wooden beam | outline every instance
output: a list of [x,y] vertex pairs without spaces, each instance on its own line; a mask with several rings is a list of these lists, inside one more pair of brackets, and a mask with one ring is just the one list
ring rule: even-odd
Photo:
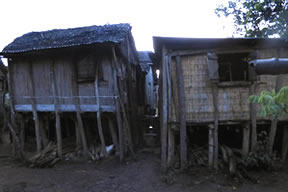
[[35,92],[35,87],[33,77],[33,71],[32,64],[33,63],[29,62],[29,80],[31,89],[32,89],[30,93],[31,98],[30,99],[32,105],[33,121],[34,119],[35,128],[36,142],[37,148],[37,152],[40,153],[41,149],[41,138],[39,124],[39,119],[36,107]]
[[62,158],[62,137],[61,124],[61,120],[59,112],[60,111],[59,108],[58,91],[57,91],[55,75],[56,71],[55,70],[55,63],[54,59],[53,59],[51,67],[51,82],[53,95],[53,99],[55,108],[55,112],[56,120],[55,125],[56,129],[57,145],[57,152],[59,157]]
[[161,100],[160,117],[161,137],[161,163],[162,171],[166,172],[167,170],[167,148],[168,122],[168,113],[167,108],[168,108],[167,104],[168,100],[167,89],[167,75],[166,71],[168,60],[167,55],[166,57],[167,51],[165,47],[163,47],[162,50],[162,56],[161,71],[160,76],[161,74],[161,85],[160,83],[161,89]]
[[171,127],[176,125],[169,124],[168,127],[168,146],[167,163],[167,167],[169,167],[173,166],[174,161],[175,157],[175,136],[174,129]]
[[106,146],[104,137],[103,133],[101,117],[101,113],[100,108],[101,110],[100,104],[101,106],[99,96],[100,96],[98,86],[98,79],[99,69],[98,65],[100,65],[103,63],[99,62],[96,65],[95,76],[95,80],[94,84],[95,88],[96,106],[97,105],[99,106],[99,110],[96,112],[97,118],[97,123],[98,133],[100,138],[101,146],[101,150],[104,156],[106,156]]
[[72,90],[74,101],[74,102],[76,109],[76,116],[78,125],[81,138],[83,150],[83,154],[85,158],[88,158],[88,149],[86,137],[83,123],[80,111],[81,111],[80,106],[80,101],[78,87],[77,78],[78,80],[77,69],[77,64],[78,63],[74,62],[73,67],[72,88]]
[[176,72],[177,76],[178,96],[179,108],[180,128],[180,153],[181,165],[181,169],[183,170],[186,168],[187,164],[187,136],[186,119],[185,100],[185,94],[184,81],[182,63],[181,58],[180,56],[176,56]]
[[214,144],[214,152],[213,159],[214,157],[213,164],[215,169],[217,170],[218,168],[218,155],[219,151],[218,136],[219,118],[218,100],[218,87],[216,82],[212,82],[212,92],[213,100],[214,114],[213,112],[214,118],[214,127],[213,134],[214,140],[213,138]]

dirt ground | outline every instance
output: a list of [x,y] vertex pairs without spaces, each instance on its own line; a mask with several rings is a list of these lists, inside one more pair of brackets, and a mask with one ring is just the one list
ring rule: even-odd
[[67,161],[57,164],[55,168],[33,169],[21,166],[7,155],[3,155],[0,149],[0,192],[80,192],[110,192],[114,191],[123,192],[135,191],[140,192],[170,192],[189,191],[206,192],[211,191],[224,192],[228,191],[251,192],[281,192],[288,191],[288,165],[286,164],[283,168],[277,172],[267,172],[263,171],[259,172],[251,173],[259,182],[258,184],[253,184],[247,180],[243,182],[237,182],[225,177],[223,173],[218,173],[211,171],[204,167],[192,169],[187,173],[170,172],[166,175],[162,175],[160,169],[160,154],[152,151],[146,151],[138,152],[136,160],[128,160],[124,163],[120,163],[117,157],[111,157],[103,161],[99,162]]

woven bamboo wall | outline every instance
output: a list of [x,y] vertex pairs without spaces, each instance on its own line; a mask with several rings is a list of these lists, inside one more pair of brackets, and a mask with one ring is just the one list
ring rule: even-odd
[[[182,64],[184,80],[185,96],[186,118],[187,122],[196,123],[202,123],[213,122],[213,110],[214,112],[212,93],[212,87],[208,75],[207,54],[201,54],[203,55],[191,56],[182,56]],[[249,105],[248,101],[249,93],[249,86],[241,86],[237,87],[218,87],[219,121],[238,121],[249,120]],[[177,113],[178,105],[177,82],[175,62],[173,57],[170,65],[171,85],[172,88],[171,93],[171,101],[169,111],[169,121],[171,122],[178,121]],[[269,75],[262,75],[257,83],[256,90],[256,94],[258,94],[263,90],[268,90],[275,89],[276,81],[276,77]],[[262,50],[258,50],[258,58],[269,58],[278,56],[276,50],[266,49]],[[288,56],[288,51],[282,51],[281,57]],[[286,74],[285,77],[284,84],[288,84],[288,77]],[[258,120],[263,119],[262,117],[258,117]]]

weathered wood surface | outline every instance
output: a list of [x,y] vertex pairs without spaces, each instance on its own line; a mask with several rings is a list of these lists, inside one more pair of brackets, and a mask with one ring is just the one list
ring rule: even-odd
[[76,116],[78,125],[81,138],[83,150],[83,153],[86,158],[88,158],[88,150],[87,141],[86,139],[84,127],[82,119],[80,112],[81,111],[80,106],[80,100],[78,96],[79,96],[78,88],[77,83],[77,72],[76,67],[74,62],[73,78],[71,79],[72,81],[72,90],[74,98],[74,102],[76,109]]
[[214,140],[213,138],[214,144],[214,146],[213,165],[216,170],[218,169],[218,155],[219,151],[218,134],[219,120],[218,97],[218,87],[216,83],[217,82],[212,82],[212,95],[213,99],[214,115],[214,130],[213,134]]
[[30,75],[29,74],[29,79],[31,90],[29,91],[31,91],[29,95],[31,96],[31,101],[33,117],[34,123],[36,139],[37,151],[39,154],[41,150],[41,137],[39,123],[39,119],[36,107],[35,92],[35,85],[33,77],[33,72],[32,63],[29,63],[28,68],[29,66],[28,70]]
[[242,127],[243,131],[242,129],[243,132],[242,141],[242,159],[246,159],[248,157],[250,145],[250,123],[246,122],[248,123],[243,123]]
[[165,46],[162,51],[162,58],[161,69],[162,73],[160,73],[161,77],[161,101],[160,115],[161,143],[161,166],[163,171],[166,171],[167,169],[167,146],[168,124],[168,113],[167,108],[168,110],[167,101],[168,103],[167,86],[167,76],[166,74],[168,59],[166,55],[166,51]]
[[180,129],[180,153],[181,165],[181,169],[184,170],[187,165],[187,136],[186,119],[185,100],[184,80],[183,75],[183,70],[182,66],[181,57],[180,56],[176,56],[176,68],[178,89],[178,100],[180,109],[179,109]]
[[[101,146],[101,150],[104,156],[106,156],[106,146],[104,137],[103,132],[101,116],[101,111],[99,110],[96,112],[97,118],[97,123],[98,133],[100,138]],[[99,95],[100,97],[98,86],[98,84],[99,80],[98,82],[99,69],[98,65],[96,65],[95,76],[95,92],[96,100],[96,104],[99,105],[99,109],[100,108],[100,102]]]
[[55,82],[55,64],[53,60],[52,65],[50,70],[51,76],[51,84],[53,96],[53,100],[55,108],[55,112],[56,120],[55,125],[56,129],[57,147],[57,152],[59,157],[62,158],[62,136],[61,125],[61,121],[59,112],[59,106],[58,93]]

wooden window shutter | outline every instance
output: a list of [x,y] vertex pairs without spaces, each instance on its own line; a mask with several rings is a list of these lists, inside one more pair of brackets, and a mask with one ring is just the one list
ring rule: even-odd
[[208,75],[210,80],[215,81],[219,81],[219,68],[217,55],[214,53],[207,53],[207,57],[208,71]]

